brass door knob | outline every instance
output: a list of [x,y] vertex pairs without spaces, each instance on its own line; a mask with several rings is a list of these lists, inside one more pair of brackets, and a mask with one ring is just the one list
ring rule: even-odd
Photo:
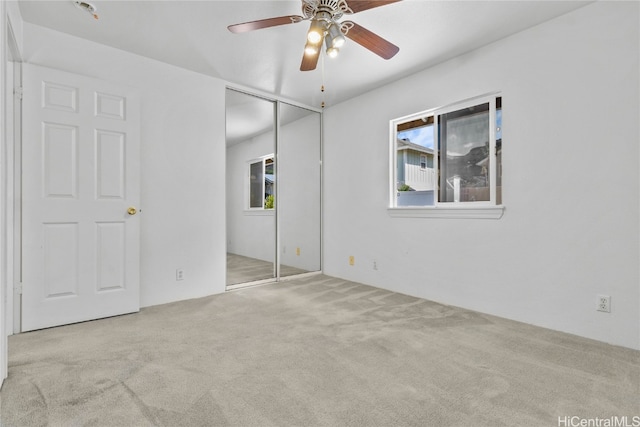
[[137,213],[137,209],[134,207],[130,207],[127,209],[127,213],[130,215],[135,215]]

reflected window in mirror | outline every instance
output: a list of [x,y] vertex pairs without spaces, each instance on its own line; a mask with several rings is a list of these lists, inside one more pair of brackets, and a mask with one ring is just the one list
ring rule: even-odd
[[261,158],[249,161],[249,182],[248,191],[249,209],[273,209],[275,205],[275,168],[274,155],[270,154]]

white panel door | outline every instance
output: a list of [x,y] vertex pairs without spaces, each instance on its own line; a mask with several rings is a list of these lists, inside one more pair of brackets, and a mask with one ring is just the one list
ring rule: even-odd
[[23,178],[22,331],[26,331],[139,311],[139,101],[134,91],[111,83],[24,63],[23,73]]

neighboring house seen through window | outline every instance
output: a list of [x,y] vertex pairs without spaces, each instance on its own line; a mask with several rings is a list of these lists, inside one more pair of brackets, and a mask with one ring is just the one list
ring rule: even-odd
[[469,204],[502,205],[502,167],[502,96],[493,95],[479,98],[452,106],[426,111],[392,121],[392,140],[395,156],[393,171],[393,188],[392,207],[417,206],[451,206],[455,204]]
[[259,159],[249,162],[249,209],[272,209],[274,206],[274,187],[275,183],[274,164],[274,158],[272,154]]

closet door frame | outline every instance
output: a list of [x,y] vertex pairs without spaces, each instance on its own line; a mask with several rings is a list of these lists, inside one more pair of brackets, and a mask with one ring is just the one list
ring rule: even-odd
[[[323,269],[323,217],[322,213],[323,205],[323,169],[322,165],[323,153],[323,110],[293,101],[258,92],[254,90],[233,85],[227,85],[226,89],[275,103],[274,129],[275,137],[274,155],[275,161],[274,172],[276,179],[274,194],[276,202],[275,209],[275,241],[274,274],[273,278],[250,281],[226,286],[227,291],[236,290],[242,288],[277,282],[314,275],[321,274]],[[281,231],[283,226],[278,207],[279,200],[278,196],[279,164],[278,158],[281,151],[281,134],[282,118],[281,110],[282,104],[300,108],[319,115],[319,160],[319,175],[318,180],[319,212],[319,270],[281,277]]]

